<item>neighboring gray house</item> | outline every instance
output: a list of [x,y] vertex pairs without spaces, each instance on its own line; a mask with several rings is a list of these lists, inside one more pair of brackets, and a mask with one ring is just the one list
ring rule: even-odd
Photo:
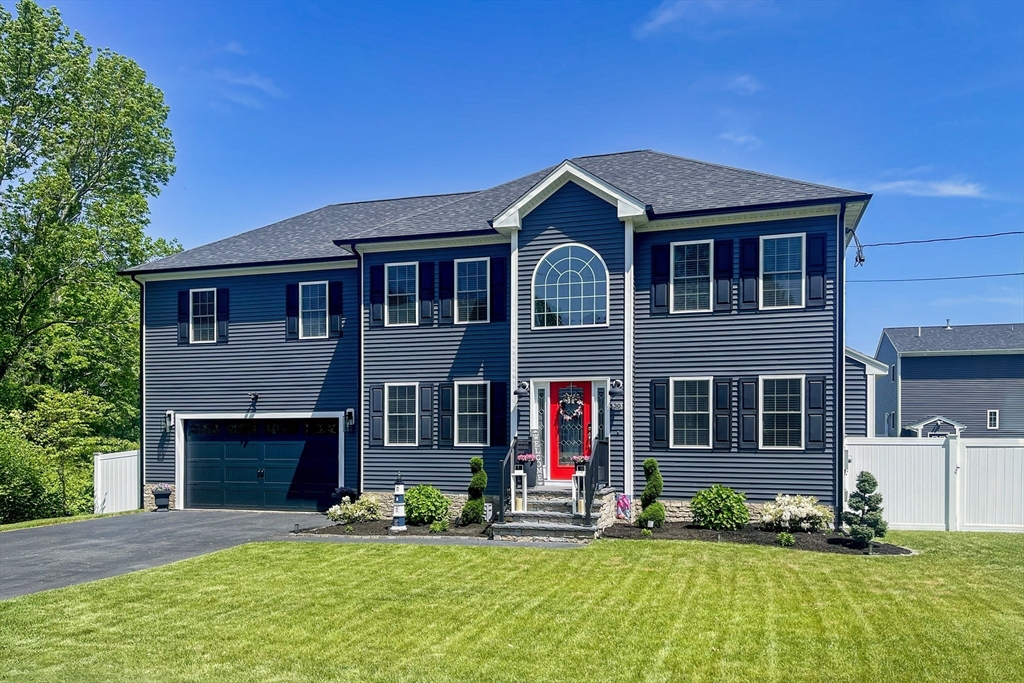
[[600,474],[617,493],[636,494],[644,487],[642,462],[653,455],[662,466],[665,499],[684,500],[716,482],[732,486],[763,502],[781,492],[812,494],[831,506],[841,500],[844,364],[843,257],[871,195],[710,164],[648,150],[577,158],[483,191],[334,205],[126,271],[143,289],[143,483],[174,482],[176,507],[325,508],[337,486],[388,493],[400,470],[406,483],[431,483],[454,495],[466,492],[471,456],[484,457],[494,495],[512,439],[538,454],[542,484],[568,486],[574,470],[571,458],[608,447],[609,467]]
[[847,347],[845,351],[845,408],[844,435],[849,436],[876,437],[874,416],[876,400],[875,396],[876,378],[887,374],[888,366],[857,350]]
[[890,328],[883,329],[875,358],[886,365],[889,374],[876,380],[875,422],[877,436],[944,436],[950,434],[974,437],[1024,437],[1024,323],[1008,324],[953,326],[947,326]]

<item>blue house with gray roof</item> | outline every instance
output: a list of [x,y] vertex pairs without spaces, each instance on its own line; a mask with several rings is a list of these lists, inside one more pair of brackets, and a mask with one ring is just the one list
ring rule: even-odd
[[876,378],[876,433],[880,436],[944,437],[950,435],[984,438],[1003,437],[1024,438],[1024,323],[954,326],[947,321],[946,326],[885,328],[881,335],[875,357],[888,368],[888,374]]
[[511,454],[535,453],[543,491],[571,486],[577,461],[593,456],[587,486],[631,497],[644,487],[643,459],[657,457],[665,479],[664,498],[680,502],[716,482],[744,491],[755,503],[785,492],[813,494],[832,506],[842,500],[844,353],[843,302],[844,254],[871,195],[646,151],[575,158],[489,189],[474,192],[332,205],[126,271],[141,285],[143,305],[143,448],[145,485],[173,481],[178,508],[323,509],[338,487],[388,493],[400,471],[406,483],[430,482],[453,495],[466,492],[471,456],[484,458],[495,503],[506,506]]

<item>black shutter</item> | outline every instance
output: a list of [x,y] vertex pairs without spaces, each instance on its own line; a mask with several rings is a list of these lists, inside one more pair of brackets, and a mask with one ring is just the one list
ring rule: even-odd
[[504,382],[491,382],[490,387],[490,403],[489,407],[490,427],[489,442],[491,446],[508,447],[509,443],[507,426],[509,418],[508,401],[508,384]]
[[733,254],[733,241],[729,239],[722,239],[714,241],[714,266],[713,311],[730,311],[732,302]]
[[434,267],[434,263],[429,261],[419,262],[419,324],[429,326],[433,324],[433,304],[435,288]]
[[337,338],[342,336],[343,306],[343,283],[340,281],[331,281],[328,285],[329,336],[333,338]]
[[190,305],[190,294],[189,290],[180,290],[178,293],[178,344],[185,344],[189,343]]
[[807,308],[819,308],[825,306],[825,282],[827,258],[827,245],[828,237],[826,233],[816,233],[807,235],[806,256],[807,284]]
[[667,449],[669,445],[669,412],[668,399],[669,389],[667,380],[651,380],[651,425],[650,440],[652,449]]
[[369,385],[370,399],[370,433],[369,438],[371,446],[384,446],[384,393],[385,389],[383,385]]
[[668,290],[670,278],[670,245],[651,245],[652,274],[651,313],[669,313],[669,294]]
[[218,288],[216,291],[216,309],[217,331],[217,342],[228,342],[228,337],[230,313],[229,296],[229,289],[225,288]]
[[442,324],[454,324],[454,296],[455,292],[454,281],[454,261],[443,261],[438,264],[439,270],[439,298],[440,302],[439,321]]
[[379,326],[383,325],[385,294],[385,269],[384,265],[375,265],[370,267],[370,301],[371,307],[370,322],[371,326]]
[[821,376],[807,376],[806,381],[806,433],[805,450],[824,450],[825,444],[824,414],[825,402],[825,378]]
[[740,242],[740,309],[756,309],[758,305],[758,285],[760,249],[760,243],[759,238],[744,238]]
[[713,419],[713,447],[717,450],[731,450],[731,417],[732,399],[731,394],[732,380],[728,378],[715,378],[713,384],[714,389],[712,413]]
[[433,387],[429,384],[419,386],[419,440],[418,442],[420,446],[433,446]]
[[298,339],[299,335],[299,285],[296,283],[286,284],[286,339]]
[[507,320],[506,306],[507,296],[507,283],[508,279],[506,261],[505,257],[491,258],[490,265],[490,308],[489,313],[491,322],[503,322]]
[[740,421],[739,430],[739,450],[758,450],[758,378],[739,378]]
[[454,385],[450,383],[440,384],[439,391],[439,444],[449,446],[453,445],[454,441]]

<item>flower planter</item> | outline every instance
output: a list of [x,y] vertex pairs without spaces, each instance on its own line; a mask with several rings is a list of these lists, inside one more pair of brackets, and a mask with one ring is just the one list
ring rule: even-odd
[[527,476],[527,484],[529,487],[533,487],[537,486],[537,465],[536,461],[524,463],[523,468]]
[[169,501],[171,493],[170,491],[154,491],[153,494],[155,503],[158,511],[167,511],[169,508]]

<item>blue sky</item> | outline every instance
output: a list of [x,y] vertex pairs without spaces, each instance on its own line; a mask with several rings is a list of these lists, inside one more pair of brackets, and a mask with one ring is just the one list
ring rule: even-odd
[[[177,150],[177,174],[152,207],[152,232],[195,246],[331,203],[485,188],[577,155],[643,148],[876,193],[859,232],[864,243],[1020,230],[1024,227],[1024,3],[732,2],[303,3],[57,2],[67,23],[95,46],[107,46],[138,61],[166,96]],[[964,281],[849,285],[847,329],[850,344],[872,354],[882,326],[1024,321],[1024,277]],[[867,264],[850,272],[850,280],[1024,272],[1024,238],[1016,236],[936,245],[867,249]]]

